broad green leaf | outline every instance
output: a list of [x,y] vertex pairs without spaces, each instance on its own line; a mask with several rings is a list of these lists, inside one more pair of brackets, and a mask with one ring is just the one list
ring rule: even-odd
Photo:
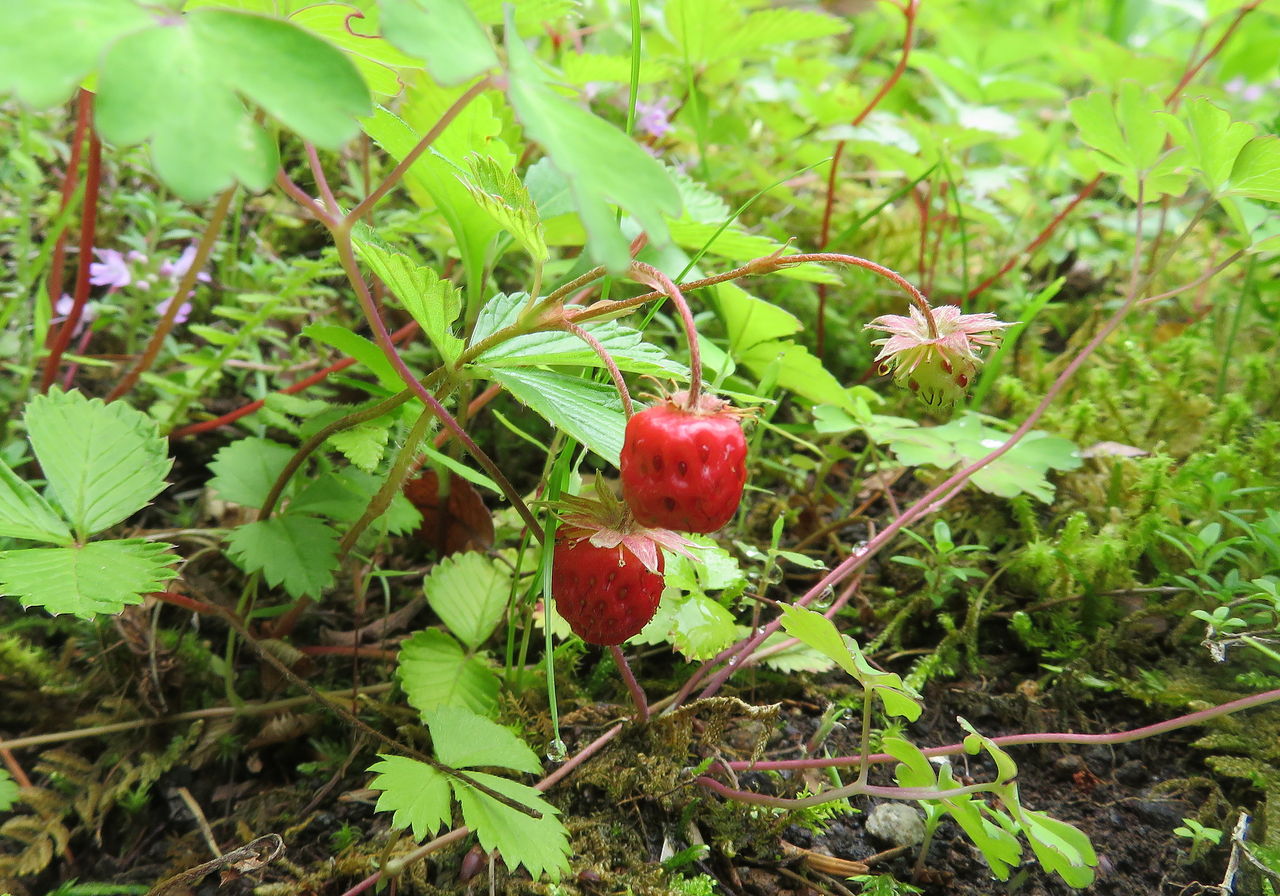
[[[545,331],[525,334],[505,341],[480,354],[475,360],[476,364],[491,368],[515,367],[558,366],[604,368],[603,362],[593,349],[574,334],[563,331]],[[598,340],[622,371],[683,379],[688,377],[688,369],[669,358],[660,348],[644,341],[641,333],[618,321],[587,323],[583,328]],[[474,345],[500,330],[515,323],[527,302],[527,293],[500,293],[491,298],[479,312],[470,343]]]
[[1211,192],[1216,193],[1226,186],[1231,177],[1233,166],[1241,149],[1255,133],[1255,128],[1244,122],[1233,122],[1229,113],[1202,96],[1187,101],[1179,117],[1170,117],[1168,124],[1175,139],[1187,149],[1192,164],[1202,175],[1202,180]]
[[479,783],[538,811],[542,817],[535,818],[503,804],[460,781],[453,781],[454,792],[460,803],[464,821],[475,833],[484,851],[497,850],[510,869],[523,864],[536,881],[545,873],[554,883],[570,868],[568,858],[570,847],[565,829],[557,817],[559,811],[549,803],[533,788],[508,779],[480,772],[470,772],[471,776]]
[[481,715],[491,714],[495,708],[499,684],[496,676],[480,657],[466,655],[456,641],[447,634],[435,629],[426,629],[415,634],[401,645],[397,677],[409,703],[422,713],[442,705],[463,707]]
[[748,351],[735,353],[736,360],[753,371],[759,379],[771,378],[781,387],[815,404],[830,404],[852,410],[852,401],[846,389],[822,364],[821,360],[810,353],[806,347],[789,340],[756,343]]
[[1181,150],[1165,153],[1165,140],[1168,135],[1170,118],[1163,114],[1164,103],[1155,91],[1144,89],[1131,81],[1125,81],[1116,93],[1097,91],[1071,101],[1069,106],[1082,140],[1104,156],[1099,163],[1103,170],[1119,176],[1128,195],[1137,198],[1139,178],[1144,183],[1143,198],[1151,201],[1163,194],[1176,194],[1185,189],[1187,177],[1180,167]]
[[770,302],[753,296],[733,283],[718,285],[714,290],[714,304],[718,315],[725,324],[730,352],[735,354],[743,352],[762,342],[781,339],[804,330],[804,324],[792,313]]
[[226,445],[217,452],[209,466],[212,477],[207,484],[222,500],[252,508],[261,508],[274,483],[296,452],[293,448],[264,438],[250,437]]
[[164,582],[177,574],[168,567],[179,559],[167,544],[136,539],[91,542],[81,546],[0,551],[0,593],[18,598],[24,607],[41,606],[53,615],[71,614],[87,620],[101,614],[117,615],[125,606],[141,603],[144,594],[164,589]]
[[681,603],[671,619],[667,635],[673,646],[690,661],[700,661],[710,659],[734,641],[740,634],[732,614],[720,604],[702,594],[694,593]]
[[921,788],[937,788],[937,776],[930,761],[914,744],[897,737],[886,737],[881,741],[880,750],[898,759],[900,764],[895,768],[895,778],[900,787]]
[[105,403],[100,399],[89,400],[78,391],[66,392],[56,389],[32,399],[23,413],[32,448],[42,468],[50,490],[77,534],[83,538],[112,526],[141,509],[166,486],[164,479],[172,464],[167,453],[167,442],[160,435],[155,421],[123,402]]
[[467,159],[467,174],[459,178],[477,204],[514,238],[535,262],[546,261],[549,257],[538,209],[524,184],[514,170],[502,168],[490,157],[474,154]]
[[406,757],[379,754],[380,759],[367,770],[376,776],[369,785],[371,789],[382,791],[375,807],[375,811],[392,811],[392,828],[411,828],[415,839],[421,841],[436,834],[452,817],[451,809],[452,801],[449,782],[445,775],[423,762]]
[[403,53],[386,40],[375,33],[376,28],[365,12],[348,3],[321,3],[304,7],[290,14],[289,20],[315,33],[341,49],[352,61],[372,92],[385,96],[394,96],[402,90],[396,69],[419,66],[420,61]]
[[1016,817],[1040,864],[1046,871],[1059,874],[1072,888],[1083,889],[1093,882],[1095,875],[1093,869],[1098,863],[1097,856],[1087,836],[1070,824],[1053,818],[1042,812],[1020,809]]
[[432,268],[418,264],[406,255],[389,250],[357,234],[355,246],[360,258],[401,302],[418,323],[448,364],[455,362],[463,347],[463,340],[452,333],[452,326],[461,312],[463,301],[459,292],[452,284],[440,278]]
[[626,421],[619,396],[614,387],[563,374],[536,369],[522,368],[491,370],[488,375],[501,384],[519,400],[556,427],[561,429],[601,457],[616,466],[619,461]]
[[498,65],[498,60],[488,36],[464,0],[379,0],[383,34],[397,47],[424,60],[433,78],[442,85],[451,86],[461,84]]
[[389,392],[399,392],[405,387],[405,383],[381,349],[373,342],[340,325],[313,323],[303,329],[302,335],[306,337],[330,346],[345,354],[358,360],[374,374],[380,386]]
[[758,652],[763,656],[762,663],[769,668],[786,673],[803,672],[827,672],[835,666],[834,662],[823,654],[802,643],[793,643],[789,646],[777,652],[770,650],[789,638],[785,634],[774,632],[762,644]]
[[[983,424],[980,415],[967,412],[955,420],[941,426],[923,427],[892,422],[894,418],[877,417],[864,428],[876,442],[886,443],[904,465],[928,464],[943,469],[970,464],[988,454],[1008,440],[1008,434]],[[971,482],[975,487],[1004,498],[1026,493],[1046,503],[1052,500],[1055,489],[1046,477],[1050,470],[1070,470],[1078,468],[1082,462],[1075,445],[1067,440],[1039,431],[1032,431],[1008,452],[973,475]]]
[[270,587],[282,585],[292,597],[317,596],[332,583],[337,563],[338,536],[333,528],[318,518],[294,514],[284,514],[242,525],[232,531],[227,539],[228,555],[245,573],[261,572]]
[[629,240],[623,234],[611,204],[616,204],[633,216],[655,247],[669,242],[664,216],[679,216],[680,196],[665,169],[622,132],[561,96],[550,86],[538,63],[509,24],[506,39],[509,61],[508,98],[528,137],[540,144],[556,167],[568,177],[574,201],[589,238],[587,248],[592,258],[618,274],[630,265]]
[[95,69],[107,48],[122,35],[154,24],[152,17],[132,0],[41,0],[37,2],[0,2],[0,33],[7,36],[0,44],[0,94],[13,92],[23,102],[37,108],[51,107],[67,100],[83,79]]
[[734,555],[706,536],[692,535],[688,539],[693,542],[693,558],[674,553],[667,555],[664,575],[664,580],[667,586],[691,592],[725,591],[736,596],[746,587],[748,580]]
[[511,580],[507,572],[492,559],[476,552],[465,552],[440,560],[424,582],[424,590],[429,604],[452,634],[468,647],[474,649],[488,638],[503,616],[510,590]]
[[69,545],[74,539],[66,523],[49,503],[27,483],[17,476],[7,464],[0,460],[0,536]]
[[[339,50],[297,26],[278,19],[228,10],[203,8],[179,17],[169,16],[152,27],[126,35],[113,44],[103,60],[98,85],[95,122],[105,139],[121,145],[150,141],[157,174],[187,201],[201,201],[239,181],[255,191],[270,185],[278,166],[278,149],[240,97],[250,99],[292,131],[323,148],[336,150],[357,132],[356,117],[369,113],[369,91],[352,63]],[[158,76],[178,71],[182,76]]]
[[423,717],[431,733],[435,755],[440,761],[456,768],[499,767],[530,773],[539,773],[543,767],[537,755],[528,745],[509,729],[462,707],[439,705],[423,713]]
[[17,801],[19,797],[20,789],[6,770],[0,768],[0,812],[8,812]]
[[1257,137],[1248,141],[1240,151],[1232,169],[1228,194],[1272,202],[1280,202],[1280,137],[1270,135]]

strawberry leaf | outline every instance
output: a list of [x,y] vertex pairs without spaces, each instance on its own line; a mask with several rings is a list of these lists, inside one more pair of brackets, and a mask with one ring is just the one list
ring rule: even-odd
[[461,84],[497,65],[498,60],[488,36],[464,0],[380,0],[383,34],[397,47],[424,60],[434,79],[445,86]]
[[0,812],[6,812],[16,803],[19,797],[20,790],[16,782],[14,782],[6,770],[0,768]]
[[0,593],[18,598],[24,607],[43,606],[51,615],[70,614],[87,620],[101,614],[117,615],[126,605],[141,603],[144,594],[163,589],[165,581],[177,575],[168,567],[178,559],[167,544],[136,539],[99,541],[80,546],[24,549],[0,552]]
[[297,514],[285,514],[246,524],[233,530],[227,540],[229,557],[247,573],[261,572],[269,585],[275,587],[282,584],[292,597],[319,595],[332,581],[337,562],[338,536],[331,526],[316,518]]
[[433,629],[426,629],[415,634],[401,645],[397,676],[410,704],[423,713],[442,705],[464,707],[482,716],[491,713],[497,704],[498,678],[480,657],[466,655],[456,641],[446,633]]
[[464,821],[476,834],[484,851],[498,850],[509,867],[523,865],[536,880],[545,872],[554,883],[569,869],[568,856],[570,849],[565,828],[556,817],[560,813],[532,787],[486,773],[472,772],[471,776],[479,783],[538,811],[542,817],[534,818],[502,803],[460,781],[452,782],[455,794],[461,804]]
[[167,457],[167,443],[160,435],[156,423],[141,412],[121,402],[106,404],[100,399],[89,400],[78,391],[66,392],[53,388],[48,394],[35,396],[27,405],[24,417],[32,447],[48,481],[49,488],[79,537],[83,538],[117,524],[139,510],[165,487],[165,478],[173,462]]
[[440,560],[423,584],[428,603],[453,634],[467,647],[474,649],[490,636],[505,611],[511,584],[510,576],[490,558],[474,552],[466,552]]
[[555,372],[527,368],[492,370],[489,375],[504,386],[519,400],[555,426],[561,429],[603,458],[616,466],[619,461],[626,421],[618,394],[614,387]]
[[440,761],[456,768],[468,768],[491,766],[532,773],[540,773],[542,766],[538,757],[528,745],[510,730],[462,707],[439,705],[423,713],[423,717],[431,732],[435,752]]
[[290,447],[268,439],[250,437],[233,442],[220,449],[208,467],[213,474],[208,486],[223,500],[251,508],[260,508],[280,474],[296,452]]
[[14,473],[4,461],[0,459],[0,536],[57,543],[65,545],[73,542],[73,536],[66,523],[52,506],[33,488]]
[[449,782],[443,774],[423,762],[405,757],[380,754],[380,759],[367,770],[377,775],[370,784],[371,789],[382,791],[375,807],[376,811],[392,811],[392,827],[397,828],[411,827],[415,839],[421,841],[437,833],[443,825],[451,820],[451,798]]
[[452,325],[460,314],[463,302],[460,292],[449,282],[441,279],[431,268],[417,263],[404,254],[395,252],[374,242],[372,230],[362,229],[356,232],[355,247],[361,259],[383,282],[415,319],[447,363],[454,363],[461,351],[464,342],[452,333]]

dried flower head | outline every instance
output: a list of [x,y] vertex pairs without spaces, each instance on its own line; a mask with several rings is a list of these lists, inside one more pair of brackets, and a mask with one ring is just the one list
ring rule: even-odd
[[864,326],[890,335],[872,342],[883,347],[876,358],[880,374],[893,373],[895,382],[917,394],[922,401],[933,407],[946,407],[963,397],[982,363],[978,353],[981,348],[999,345],[1001,330],[1013,324],[997,320],[993,313],[964,314],[958,306],[948,305],[929,309],[932,321],[916,306],[909,307],[909,316],[882,315]]

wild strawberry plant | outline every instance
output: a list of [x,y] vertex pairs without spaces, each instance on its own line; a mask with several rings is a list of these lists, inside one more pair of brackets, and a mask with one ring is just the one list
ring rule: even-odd
[[[1280,140],[1187,87],[1258,5],[1210,4],[1200,28],[1219,30],[1181,69],[1067,33],[1057,71],[1015,31],[993,42],[972,19],[913,0],[865,28],[817,10],[671,0],[622,20],[591,7],[601,27],[579,30],[573,4],[398,0],[353,5],[49,0],[0,9],[0,29],[25,38],[0,45],[0,91],[37,110],[75,101],[77,120],[61,198],[40,243],[28,233],[9,317],[21,332],[21,417],[0,460],[0,536],[23,543],[0,552],[0,588],[24,605],[92,619],[152,599],[217,619],[229,629],[216,670],[233,705],[253,682],[238,661],[238,646],[379,745],[370,771],[379,809],[425,845],[398,849],[354,894],[467,836],[535,878],[568,879],[573,843],[546,791],[616,739],[715,697],[743,668],[844,669],[863,689],[859,755],[796,761],[857,769],[855,783],[793,800],[726,785],[737,771],[800,769],[770,762],[706,762],[680,782],[742,803],[794,808],[863,794],[919,802],[928,836],[949,816],[1004,880],[1021,864],[1024,840],[1043,870],[1085,888],[1099,859],[1081,830],[1023,806],[1006,740],[969,732],[963,744],[924,749],[895,734],[870,753],[877,718],[916,720],[923,700],[912,687],[942,666],[942,649],[907,676],[877,668],[840,624],[868,566],[895,538],[972,486],[1015,502],[1031,530],[1030,500],[1051,504],[1058,474],[1084,466],[1055,403],[1142,313],[1275,253]],[[394,679],[421,724],[391,736],[312,688],[289,642],[319,613],[396,592],[395,536],[465,527],[468,488],[507,508],[459,541],[493,550],[437,560],[425,574],[421,595],[439,622],[399,641]],[[768,501],[764,483],[795,476],[799,495],[830,479],[854,440],[864,445],[855,467],[917,467],[921,484],[883,527],[826,562],[789,546],[801,514]],[[162,439],[215,438],[200,485],[221,525],[173,527],[173,535],[233,563],[237,595],[211,599],[159,537],[89,539],[128,522],[163,490],[171,464]],[[972,305],[1022,258],[1023,235],[1039,250],[1079,207],[1094,211],[1098,230],[1071,236],[1121,273],[1079,333],[1060,333],[1060,358],[1025,360],[1063,313],[1068,276],[1002,293],[999,314]],[[186,202],[211,202],[193,224],[133,244],[182,243],[177,262],[156,271],[99,228],[113,188],[102,167],[142,144],[148,176]],[[636,706],[636,724],[618,723],[570,756],[562,743],[557,687],[588,649],[567,634],[562,621],[587,644],[603,645]],[[1217,644],[1262,644],[1269,566],[1244,604],[1198,611]],[[925,571],[932,610],[948,615],[971,576],[939,559],[967,549],[937,520],[932,561],[895,557]],[[621,647],[631,639],[694,662],[670,694],[651,702]],[[1198,589],[1228,546],[1206,530],[1165,539],[1195,567],[1177,584]],[[144,275],[168,293],[144,346],[134,345]],[[992,780],[964,784],[932,754],[984,754]],[[1157,733],[1277,699],[1269,690],[1137,734]],[[838,69],[886,39],[897,55],[875,61],[869,87]],[[851,383],[859,368],[893,375],[915,404]],[[1030,235],[1015,224],[1069,185],[1077,192]],[[1026,569],[1087,568],[1076,555],[1026,550]],[[286,231],[305,232],[294,259],[251,259]],[[641,376],[682,387],[644,408],[630,391]],[[1047,129],[1022,125],[1009,109],[1034,100],[1053,112]],[[533,692],[549,724],[509,730]],[[860,270],[895,290],[893,300],[845,281]],[[1220,242],[1212,264],[1181,262],[1187,247]],[[78,212],[76,272],[64,295],[70,225]],[[873,764],[894,760],[897,787],[868,783]],[[285,358],[307,372],[285,388],[269,380]],[[1017,742],[1089,743],[1088,735],[1030,733]],[[541,774],[545,743],[559,767],[532,787],[510,776]],[[1124,67],[1136,62],[1169,92],[1134,85]],[[1126,214],[1086,204],[1103,183]],[[776,586],[796,570],[814,574],[800,595]],[[408,482],[430,483],[434,500],[406,500]],[[1107,39],[1143,43],[1117,19]],[[917,421],[967,403],[950,423]],[[1098,603],[1090,591],[1081,619],[1096,626]],[[894,633],[915,605],[909,603],[880,633]],[[839,252],[854,241],[876,261]],[[594,471],[597,502],[580,496]],[[1007,420],[979,414],[988,398]],[[346,646],[362,657],[362,628]]]

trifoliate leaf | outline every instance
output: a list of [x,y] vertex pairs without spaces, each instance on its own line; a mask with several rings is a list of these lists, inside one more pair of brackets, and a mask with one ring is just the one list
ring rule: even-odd
[[435,754],[440,761],[456,768],[499,767],[531,773],[539,773],[543,767],[536,753],[512,731],[463,707],[439,705],[423,713],[423,717],[431,733]]
[[457,642],[446,633],[429,628],[415,634],[401,645],[397,675],[409,703],[423,713],[440,705],[464,707],[482,716],[491,713],[496,705],[499,680],[480,657],[466,655]]
[[74,529],[82,538],[105,529],[137,512],[165,487],[164,479],[172,464],[155,421],[123,402],[104,403],[101,399],[90,400],[78,391],[66,392],[55,389],[28,402],[24,417],[32,447],[43,469],[51,491]]
[[511,584],[509,574],[491,558],[475,552],[464,552],[441,560],[427,577],[424,588],[428,603],[453,634],[467,647],[475,648],[490,636],[505,612]]
[[358,468],[366,472],[373,472],[381,462],[385,452],[392,422],[388,416],[370,421],[366,421],[334,433],[329,437],[328,442]]
[[126,605],[139,604],[147,593],[164,589],[164,582],[177,574],[168,566],[178,560],[167,544],[136,539],[91,542],[81,546],[0,551],[0,593],[18,598],[24,607],[41,606],[53,615],[71,614],[87,620],[101,614],[117,615]]
[[201,201],[239,181],[254,190],[270,185],[280,162],[276,145],[241,98],[250,99],[292,131],[323,148],[336,150],[357,131],[356,117],[368,114],[370,102],[367,88],[351,61],[327,42],[284,20],[229,10],[201,8],[180,16],[164,13],[150,26],[117,39],[102,59],[94,121],[105,139],[121,145],[150,141],[157,174],[187,201]]
[[65,544],[70,544],[74,539],[66,523],[46,500],[27,483],[17,476],[7,464],[0,460],[0,536]]
[[532,787],[486,773],[472,772],[471,776],[479,783],[540,812],[541,818],[534,818],[502,803],[460,781],[453,782],[454,791],[461,805],[464,822],[475,832],[484,851],[497,850],[509,868],[523,865],[536,881],[544,872],[554,883],[569,869],[568,856],[570,849],[565,828],[557,818],[558,810],[548,802]]
[[276,480],[295,453],[293,448],[265,438],[249,437],[226,445],[217,452],[208,469],[214,474],[207,484],[222,500],[252,508],[261,508]]
[[369,785],[371,789],[382,791],[375,807],[376,811],[393,811],[392,826],[396,828],[411,828],[415,839],[421,841],[436,834],[444,824],[450,821],[452,800],[449,782],[445,775],[423,762],[405,757],[380,754],[380,761],[373,764],[367,771],[376,775]]
[[555,166],[570,177],[569,185],[588,238],[587,248],[592,258],[617,274],[630,265],[629,240],[623,234],[611,204],[616,204],[633,216],[654,246],[662,247],[669,241],[664,216],[677,217],[680,212],[680,196],[665,169],[622,132],[561,96],[549,85],[540,65],[509,24],[506,33],[509,67],[508,98],[527,135],[542,146]]
[[337,563],[338,535],[330,526],[313,517],[286,513],[244,525],[233,530],[227,540],[229,557],[247,573],[261,572],[271,588],[282,584],[291,597],[316,596],[332,583]]

